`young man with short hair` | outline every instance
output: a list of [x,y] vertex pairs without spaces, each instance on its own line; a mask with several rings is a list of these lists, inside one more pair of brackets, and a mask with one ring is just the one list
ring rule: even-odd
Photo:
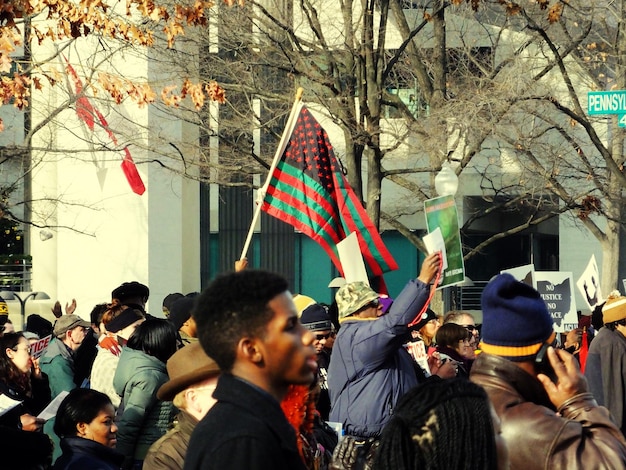
[[296,470],[305,468],[297,448],[295,431],[288,422],[279,404],[291,384],[310,384],[315,376],[317,365],[312,333],[300,324],[287,282],[281,275],[253,269],[219,276],[201,294],[193,315],[197,323],[200,343],[208,355],[216,361],[222,371],[214,396],[218,401],[195,428],[190,441],[185,462],[185,470],[235,469],[258,470]]

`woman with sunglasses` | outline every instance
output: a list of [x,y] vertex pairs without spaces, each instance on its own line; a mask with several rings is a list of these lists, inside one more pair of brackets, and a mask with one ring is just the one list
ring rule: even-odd
[[[31,358],[29,342],[21,332],[5,333],[0,339],[0,393],[13,400],[20,403],[0,417],[0,436],[8,436],[11,443],[15,437],[16,447],[9,445],[3,438],[3,442],[11,452],[4,453],[3,458],[10,455],[19,456],[15,467],[3,460],[3,468],[28,468],[31,462],[34,467],[36,463],[43,464],[51,458],[52,445],[44,434],[37,433],[42,429],[44,421],[35,417],[51,400],[47,376],[41,372],[37,359]],[[24,452],[17,451],[22,448]]]

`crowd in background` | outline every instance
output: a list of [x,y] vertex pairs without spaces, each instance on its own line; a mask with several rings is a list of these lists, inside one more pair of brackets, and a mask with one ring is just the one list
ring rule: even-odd
[[[145,312],[150,288],[136,281],[120,284],[106,301],[93,307],[89,322],[76,313],[76,302],[54,305],[55,322],[30,314],[23,331],[15,331],[4,302],[0,300],[0,393],[17,404],[0,416],[1,469],[34,469],[290,469],[495,469],[538,468],[626,468],[625,416],[626,298],[615,292],[595,312],[593,326],[575,329],[558,339],[544,302],[534,289],[503,274],[490,281],[482,296],[483,324],[478,326],[470,313],[456,310],[439,315],[429,307],[433,281],[440,266],[438,254],[427,256],[418,276],[393,298],[376,292],[365,282],[346,283],[337,290],[334,302],[328,306],[302,294],[291,297],[286,281],[278,274],[248,269],[241,260],[234,271],[218,277],[201,293],[172,293],[163,299],[163,319]],[[31,346],[47,336],[53,337],[41,357],[31,356]],[[50,419],[38,415],[59,395],[58,409]],[[581,349],[588,350],[584,377],[578,363]]]

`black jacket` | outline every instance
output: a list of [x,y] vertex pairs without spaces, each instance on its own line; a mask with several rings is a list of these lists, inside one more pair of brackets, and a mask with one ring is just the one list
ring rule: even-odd
[[0,425],[0,448],[2,451],[2,456],[0,456],[0,467],[4,470],[26,470],[48,468],[52,460],[53,443],[46,434],[39,432],[22,431],[12,426],[6,426]]
[[295,431],[287,420],[278,402],[266,392],[248,383],[229,374],[222,374],[213,395],[218,401],[193,431],[185,460],[184,470],[268,470],[304,470],[305,466],[298,452]]
[[61,440],[61,449],[63,453],[56,461],[52,470],[120,470],[124,457],[113,449],[91,440],[79,437],[68,437]]
[[20,427],[20,416],[24,414],[38,415],[51,401],[51,394],[48,381],[48,377],[43,373],[40,379],[31,378],[31,393],[29,397],[17,386],[4,380],[0,379],[0,393],[14,400],[22,401],[22,403],[6,413],[0,416],[0,425],[18,428]]

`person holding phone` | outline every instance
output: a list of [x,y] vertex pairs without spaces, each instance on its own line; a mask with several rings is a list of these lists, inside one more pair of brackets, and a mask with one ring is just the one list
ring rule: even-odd
[[626,439],[612,421],[606,408],[599,406],[591,393],[574,357],[564,350],[553,348],[555,337],[552,317],[539,293],[529,285],[518,281],[509,274],[500,274],[490,281],[483,291],[481,300],[483,315],[481,353],[475,361],[470,372],[470,380],[482,386],[486,391],[501,421],[502,435],[508,443],[511,470],[520,469],[528,470],[552,468],[604,468],[611,469],[624,468],[626,464]]

